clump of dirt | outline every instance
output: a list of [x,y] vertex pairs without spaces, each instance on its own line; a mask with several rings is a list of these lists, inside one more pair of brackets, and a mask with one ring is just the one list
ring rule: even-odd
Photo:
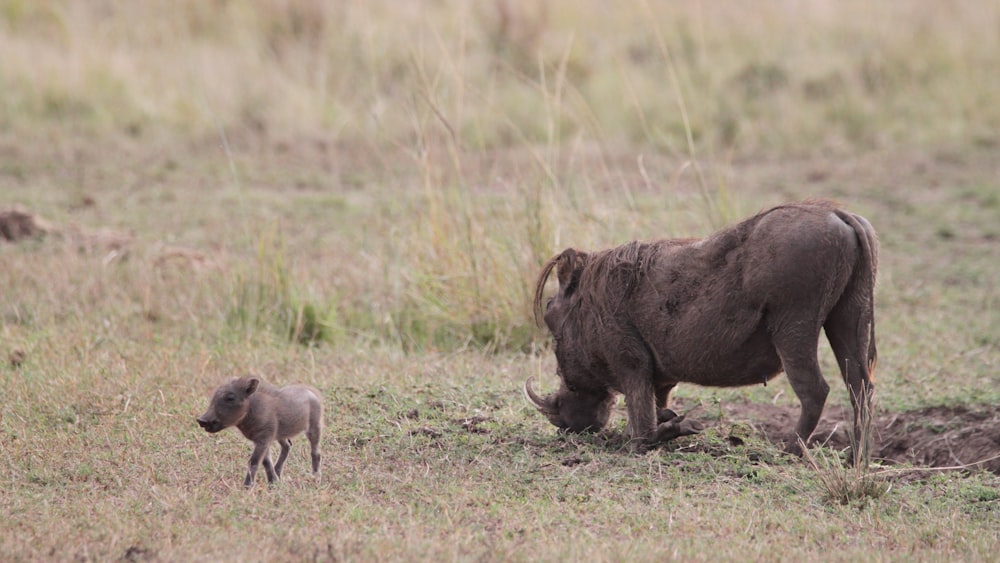
[[[969,469],[977,468],[1000,474],[1000,407],[937,406],[913,411],[877,414],[872,424],[875,435],[873,458],[892,463],[909,463],[919,467]],[[781,406],[750,402],[723,404],[723,420],[748,422],[772,442],[782,443],[798,419],[800,409],[796,406]],[[840,449],[850,446],[849,431],[852,414],[850,409],[828,404],[810,443],[825,443],[828,447]]]
[[36,215],[18,208],[0,209],[0,238],[9,241],[17,241],[26,238],[34,238],[41,237],[54,230],[52,225]]
[[9,363],[12,368],[18,368],[22,365],[26,358],[26,354],[24,350],[19,348],[16,348],[9,352]]
[[119,259],[127,255],[129,246],[133,238],[132,234],[105,228],[93,230],[74,225],[61,227],[44,219],[36,214],[18,207],[0,209],[0,240],[15,242],[32,238],[38,239],[51,235],[62,238],[75,245],[80,253],[103,253],[105,263]]

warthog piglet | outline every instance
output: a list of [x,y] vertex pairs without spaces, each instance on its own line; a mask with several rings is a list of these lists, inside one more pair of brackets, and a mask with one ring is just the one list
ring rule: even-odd
[[[249,459],[249,468],[243,485],[249,488],[253,484],[258,467],[262,461],[270,484],[276,481],[280,476],[291,446],[291,438],[304,432],[310,443],[313,475],[319,475],[320,456],[319,445],[322,423],[322,397],[314,387],[298,384],[277,388],[256,378],[241,377],[233,379],[217,388],[205,413],[197,418],[198,424],[209,433],[215,433],[235,425],[247,439],[254,443],[255,449]],[[269,447],[276,441],[280,444],[281,451],[276,463],[272,466]]]

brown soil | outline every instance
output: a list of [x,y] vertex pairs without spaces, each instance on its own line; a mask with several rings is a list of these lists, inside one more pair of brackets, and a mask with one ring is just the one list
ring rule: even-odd
[[15,241],[25,238],[41,237],[52,229],[47,222],[32,214],[20,209],[0,209],[0,240]]
[[99,253],[108,253],[104,260],[109,261],[125,256],[133,237],[131,233],[125,233],[106,228],[101,228],[92,230],[73,225],[66,227],[60,227],[26,210],[18,208],[0,209],[0,241],[16,242],[31,238],[39,239],[48,235],[59,235],[75,246],[82,253],[94,252]]
[[[899,413],[885,413],[877,415],[873,423],[875,438],[873,457],[891,463],[908,463],[921,467],[982,468],[1000,475],[1000,408],[991,406],[974,408],[960,406],[948,407],[941,406]],[[719,423],[748,422],[772,442],[781,444],[799,416],[799,408],[795,406],[781,406],[749,402],[723,405],[724,419]],[[852,418],[850,410],[838,406],[828,405],[810,443],[825,443],[828,447],[841,449],[849,447],[848,427]],[[716,424],[705,420],[707,425]]]

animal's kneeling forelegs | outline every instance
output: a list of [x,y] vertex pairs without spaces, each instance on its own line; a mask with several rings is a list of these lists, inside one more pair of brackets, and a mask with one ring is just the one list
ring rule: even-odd
[[659,424],[653,432],[644,438],[640,439],[633,439],[632,444],[633,451],[637,453],[644,453],[660,445],[680,437],[697,434],[703,430],[703,426],[696,421],[686,419],[684,415],[675,415],[675,416]]
[[671,409],[667,408],[658,409],[657,416],[657,422],[661,424],[669,421],[678,417],[677,413]]
[[650,440],[654,443],[658,444],[673,440],[679,437],[700,433],[703,429],[702,425],[696,421],[688,420],[682,415],[671,419],[667,422],[659,424],[656,431]]

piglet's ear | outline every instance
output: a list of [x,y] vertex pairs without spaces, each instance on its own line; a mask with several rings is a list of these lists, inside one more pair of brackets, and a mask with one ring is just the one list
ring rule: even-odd
[[249,395],[253,394],[256,390],[259,383],[259,379],[253,378],[248,381],[246,388],[246,394]]

